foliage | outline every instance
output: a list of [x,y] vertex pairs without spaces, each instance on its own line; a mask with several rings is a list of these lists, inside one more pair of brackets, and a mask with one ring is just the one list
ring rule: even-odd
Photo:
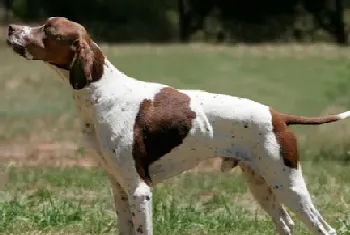
[[169,12],[173,11],[174,5],[170,0],[166,1],[152,0],[147,1],[137,0],[124,1],[94,0],[62,0],[58,1],[36,0],[13,0],[12,7],[14,14],[20,18],[27,21],[36,21],[45,19],[51,16],[64,16],[70,19],[78,22],[84,24],[95,37],[99,37],[105,41],[126,41],[130,42],[137,41],[162,41],[171,39],[175,24],[170,22]]
[[58,1],[36,0],[12,0],[11,7],[15,16],[27,21],[34,21],[41,20],[49,16],[65,16],[86,25],[94,35],[102,40],[112,42],[166,42],[178,40],[178,34],[183,41],[196,39],[210,41],[243,42],[259,43],[263,42],[332,40],[336,39],[339,42],[346,40],[346,27],[342,16],[350,4],[350,0],[321,0],[317,1],[299,0],[270,0],[266,1],[254,0],[239,1],[227,0],[151,0],[147,1],[137,0],[62,0]]

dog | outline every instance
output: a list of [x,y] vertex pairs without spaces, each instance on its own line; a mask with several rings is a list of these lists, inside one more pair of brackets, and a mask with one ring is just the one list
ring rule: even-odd
[[314,206],[302,174],[296,136],[288,125],[316,125],[345,119],[350,116],[350,111],[323,117],[304,117],[280,113],[270,107],[248,99],[196,90],[180,90],[163,84],[140,81],[126,75],[110,63],[97,44],[93,41],[84,27],[63,17],[51,17],[42,25],[37,26],[9,25],[7,43],[17,54],[29,60],[41,60],[57,71],[64,82],[70,85],[86,139],[96,154],[96,158],[107,174],[111,182],[118,219],[119,234],[144,234],[149,235],[153,234],[152,214],[152,187],[168,178],[173,177],[196,166],[203,160],[214,157],[223,157],[222,172],[238,164],[242,169],[250,189],[257,201],[271,217],[279,234],[293,234],[294,223],[284,207],[291,209],[313,234],[332,235],[337,231],[329,225]]

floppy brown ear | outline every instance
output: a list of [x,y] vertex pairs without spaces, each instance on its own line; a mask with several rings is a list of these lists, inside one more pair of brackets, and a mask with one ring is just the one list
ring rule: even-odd
[[72,62],[70,66],[69,76],[69,80],[72,87],[77,90],[82,89],[92,81],[91,72],[92,74],[93,57],[93,53],[89,45],[83,39],[79,39],[75,41],[74,41],[72,45],[72,49],[74,52],[74,56]]

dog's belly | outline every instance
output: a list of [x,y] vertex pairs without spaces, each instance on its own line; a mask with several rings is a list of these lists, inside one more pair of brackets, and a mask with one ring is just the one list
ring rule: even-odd
[[170,152],[151,164],[149,169],[151,178],[153,183],[157,183],[191,169],[198,165],[203,160],[217,156],[231,158],[239,162],[243,161],[247,163],[253,161],[255,156],[258,156],[263,147],[264,131],[259,130],[259,125],[250,123],[248,127],[243,121],[229,120],[217,120],[213,126],[213,135],[209,137],[205,136],[193,135],[186,138],[183,144],[175,148]]
[[165,155],[158,160],[152,163],[149,168],[151,178],[153,183],[158,183],[168,178],[170,178],[190,169],[193,168],[206,158],[214,157],[215,150],[210,140],[204,140],[204,142],[202,138],[200,142],[196,137],[191,136],[186,138],[183,144],[175,148],[169,153]]

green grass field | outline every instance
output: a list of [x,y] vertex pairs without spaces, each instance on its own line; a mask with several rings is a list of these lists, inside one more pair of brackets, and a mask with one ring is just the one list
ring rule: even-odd
[[[281,112],[313,116],[340,112],[350,108],[349,49],[323,45],[304,46],[292,45],[246,47],[241,45],[233,47],[193,44],[188,46],[176,45],[101,46],[107,57],[121,70],[137,79],[164,83],[180,88],[192,88],[250,98],[272,106]],[[108,181],[102,171],[96,168],[73,167],[69,168],[40,166],[12,167],[5,189],[0,190],[0,234],[113,234],[118,230]],[[221,175],[217,172],[188,172],[155,187],[155,202],[154,210],[155,234],[179,235],[192,234],[274,234],[274,226],[253,200],[238,170]],[[0,63],[0,144],[5,147],[17,144],[30,144],[64,142],[81,143],[76,116],[69,89],[59,81],[57,75],[41,62],[29,62],[15,55],[8,48],[0,47],[1,52]],[[350,121],[346,121],[317,127],[295,127],[301,147],[305,176],[316,205],[329,222],[342,234],[350,234],[350,151]],[[297,222],[297,234],[307,234],[304,226]],[[69,158],[84,157],[84,153],[78,152]]]
[[[31,167],[29,168],[18,168],[12,171],[7,187],[0,194],[0,210],[2,214],[0,222],[0,232],[7,234],[18,234],[26,232],[33,234],[41,233],[74,234],[93,234],[100,233],[113,234],[117,228],[115,215],[113,209],[112,196],[107,178],[99,169],[69,168],[53,168]],[[212,173],[188,173],[169,180],[164,184],[160,184],[155,188],[154,209],[155,234],[169,235],[176,234],[244,234],[248,235],[269,234],[275,234],[273,225],[262,210],[258,208],[238,172],[224,174]],[[335,163],[328,162],[324,164],[318,164],[316,169],[309,163],[305,163],[304,170],[316,205],[331,224],[339,229],[340,234],[350,234],[350,202],[349,198],[350,190],[349,184],[350,180],[349,168]],[[298,222],[296,226],[297,234],[307,234],[304,227]]]

